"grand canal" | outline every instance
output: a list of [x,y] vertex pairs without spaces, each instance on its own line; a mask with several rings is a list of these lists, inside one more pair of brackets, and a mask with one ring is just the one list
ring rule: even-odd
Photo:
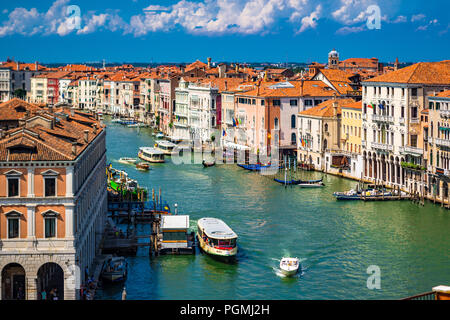
[[[396,299],[430,290],[433,286],[450,283],[450,212],[430,203],[420,207],[407,201],[370,203],[356,202],[336,202],[331,193],[353,188],[356,182],[324,174],[325,189],[313,189],[285,188],[258,174],[245,171],[235,165],[223,165],[207,168],[200,165],[174,165],[170,160],[160,165],[153,165],[150,172],[141,172],[132,167],[116,162],[121,157],[136,157],[139,146],[151,146],[155,143],[149,129],[134,129],[107,122],[107,157],[114,167],[126,170],[130,176],[149,188],[162,189],[163,197],[173,207],[177,202],[180,214],[189,214],[193,231],[199,218],[208,216],[222,218],[238,235],[239,254],[236,264],[224,264],[200,253],[190,256],[171,256],[149,257],[148,249],[140,248],[136,257],[129,257],[129,275],[126,284],[128,299]],[[304,270],[301,276],[293,278],[281,278],[277,272],[278,259],[287,255],[301,258]],[[367,267],[377,264],[381,271],[381,290],[367,289]],[[96,298],[103,299],[121,299],[122,285],[106,286]],[[319,177],[323,174],[302,172],[301,177]],[[142,234],[148,234],[148,225],[137,227]]]

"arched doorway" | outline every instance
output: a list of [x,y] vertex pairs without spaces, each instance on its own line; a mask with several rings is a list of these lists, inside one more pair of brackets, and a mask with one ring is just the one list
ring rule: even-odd
[[25,271],[23,267],[19,264],[15,263],[10,263],[4,267],[1,274],[2,278],[2,300],[25,300],[26,296],[26,286]]
[[54,263],[45,263],[39,268],[38,273],[38,284],[37,288],[38,292],[38,299],[42,299],[42,292],[45,291],[47,299],[51,299],[51,292],[55,292],[55,294],[59,300],[64,300],[64,273],[62,268],[58,264]]

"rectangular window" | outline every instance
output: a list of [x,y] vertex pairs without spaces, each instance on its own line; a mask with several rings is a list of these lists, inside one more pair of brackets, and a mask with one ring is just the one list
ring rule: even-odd
[[417,147],[417,135],[411,135],[411,146],[413,147]]
[[20,238],[19,237],[19,219],[17,218],[8,218],[8,239]]
[[312,100],[308,99],[306,100],[305,101],[305,106],[312,106],[313,102]]
[[45,184],[45,197],[52,197],[56,196],[56,178],[52,177],[50,178],[44,178]]
[[411,94],[413,97],[417,97],[417,88],[412,88],[411,90]]
[[280,100],[273,100],[273,106],[280,106]]
[[56,236],[56,218],[52,218],[54,217],[50,218],[45,218],[45,238],[55,238]]
[[290,106],[297,106],[298,105],[297,100],[290,100]]
[[265,104],[265,100],[261,100],[261,105],[264,106]]
[[19,178],[8,178],[8,197],[18,197],[19,195]]

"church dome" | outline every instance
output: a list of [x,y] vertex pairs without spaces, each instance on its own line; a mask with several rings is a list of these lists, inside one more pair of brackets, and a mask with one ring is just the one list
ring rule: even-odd
[[339,57],[339,53],[334,49],[333,50],[329,52],[328,56],[331,57]]

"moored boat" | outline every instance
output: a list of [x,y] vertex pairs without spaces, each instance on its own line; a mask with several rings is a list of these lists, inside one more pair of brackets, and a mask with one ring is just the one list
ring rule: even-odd
[[160,150],[161,151],[166,155],[170,156],[171,155],[173,150],[176,146],[177,145],[169,141],[163,140],[157,140],[155,143],[155,148]]
[[165,162],[164,153],[160,150],[150,147],[141,147],[139,150],[138,157],[143,160],[152,163],[163,163]]
[[127,260],[123,257],[113,257],[106,260],[103,265],[102,269],[101,274],[102,279],[109,282],[120,282],[125,280],[127,276]]
[[205,168],[207,167],[211,167],[215,165],[216,164],[215,161],[209,162],[205,162],[207,161],[203,160],[202,163]]
[[220,219],[207,217],[198,220],[197,227],[197,235],[200,248],[206,253],[214,257],[226,260],[230,260],[234,259],[237,253],[237,245],[236,241],[238,237],[234,231],[224,222]]
[[301,188],[317,188],[324,187],[325,185],[322,181],[316,182],[304,181],[296,185]]
[[159,132],[155,135],[157,139],[163,139],[164,138],[164,134],[161,132]]
[[314,187],[319,187],[324,186],[323,181],[323,179],[315,180],[293,180],[295,179],[289,180],[283,180],[275,178],[274,177],[274,181],[284,185],[298,185]]
[[299,268],[300,266],[299,259],[297,258],[287,258],[283,257],[280,262],[280,269],[283,274],[287,276],[292,276],[298,273]]

